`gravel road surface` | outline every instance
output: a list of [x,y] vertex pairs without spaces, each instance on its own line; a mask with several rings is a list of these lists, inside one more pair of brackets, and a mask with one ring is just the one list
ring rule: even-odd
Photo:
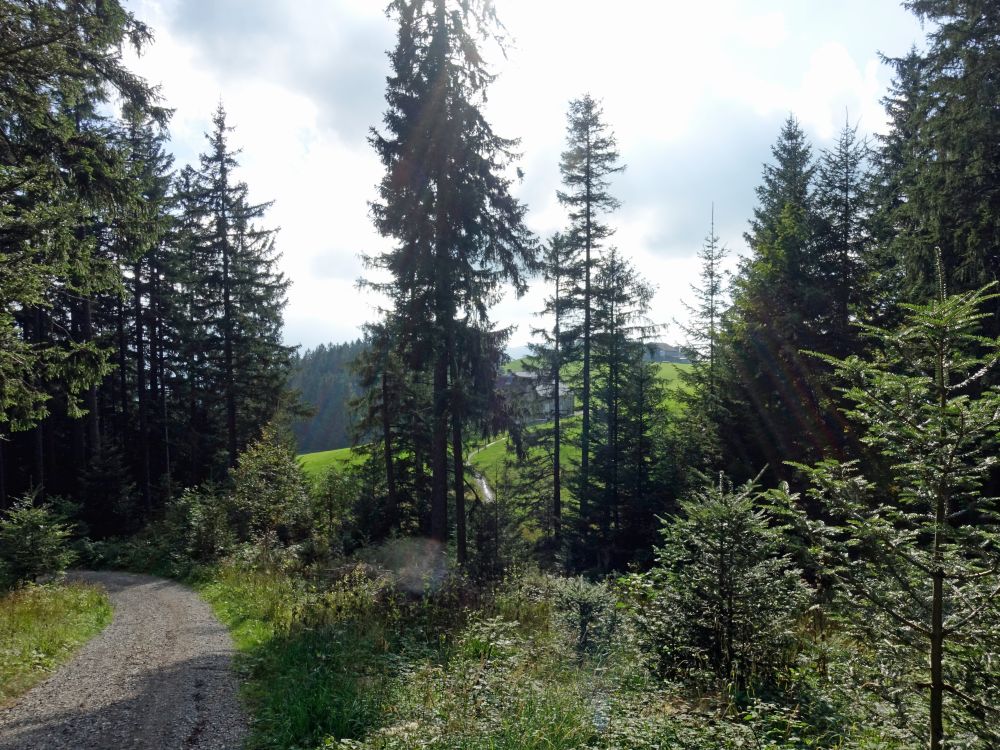
[[164,579],[114,572],[80,572],[73,577],[105,587],[115,609],[112,623],[78,652],[74,659],[11,705],[0,710],[0,750],[47,750],[59,748],[78,750],[235,750],[242,746],[247,724],[237,699],[237,681],[231,669],[233,646],[225,628],[216,620],[207,604],[190,589]]

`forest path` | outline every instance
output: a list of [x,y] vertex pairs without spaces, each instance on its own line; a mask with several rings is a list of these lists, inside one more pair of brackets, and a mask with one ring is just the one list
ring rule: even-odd
[[482,493],[481,495],[477,492],[480,501],[486,503],[492,503],[495,499],[495,493],[492,487],[490,486],[486,477],[481,471],[471,464],[471,459],[477,454],[489,448],[498,443],[505,441],[507,438],[499,438],[470,452],[467,457],[467,468],[472,474]]
[[116,572],[78,572],[71,576],[106,588],[115,609],[112,624],[84,646],[72,660],[9,707],[0,710],[0,750],[33,750],[62,748],[78,750],[130,749],[141,750],[237,750],[246,736],[246,721],[237,698],[237,681],[230,664],[235,649],[225,628],[214,616],[208,604],[191,589],[166,579]]

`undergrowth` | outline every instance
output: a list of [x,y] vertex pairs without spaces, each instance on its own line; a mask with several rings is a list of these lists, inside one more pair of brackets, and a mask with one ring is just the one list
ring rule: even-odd
[[0,705],[26,691],[54,668],[69,659],[78,647],[100,631],[112,620],[112,607],[106,594],[98,588],[80,583],[29,585],[4,594],[0,600]]
[[[447,578],[422,597],[399,592],[388,577],[366,566],[347,568],[321,582],[230,562],[216,569],[198,586],[232,632],[241,654],[238,665],[245,679],[245,697],[254,718],[250,750],[293,748],[352,750],[473,750],[564,750],[758,748],[769,750],[894,747],[878,736],[870,741],[851,732],[850,719],[813,697],[818,681],[807,669],[795,694],[768,701],[750,696],[693,694],[678,683],[664,682],[655,675],[610,586],[535,574],[524,575],[484,592],[456,578]],[[832,712],[826,725],[840,725],[842,732],[818,731],[817,711]]]

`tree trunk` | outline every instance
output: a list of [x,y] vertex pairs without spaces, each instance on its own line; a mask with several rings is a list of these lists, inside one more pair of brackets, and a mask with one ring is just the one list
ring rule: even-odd
[[382,393],[381,406],[384,457],[387,489],[390,512],[392,516],[391,523],[398,523],[399,517],[393,454],[391,419],[389,408],[389,390],[387,369],[388,365],[388,356],[383,366],[381,376],[381,389]]
[[[98,402],[96,385],[92,385],[86,390],[85,405],[88,412],[86,418],[86,428],[89,456],[93,457],[101,452],[101,439]],[[89,342],[94,340],[93,321],[93,301],[88,298],[83,301],[82,310],[82,334],[85,341]]]
[[46,420],[42,420],[35,427],[33,431],[33,471],[31,479],[32,489],[37,492],[39,499],[45,498],[45,444],[44,433]]
[[448,372],[447,351],[442,347],[435,364],[433,380],[433,419],[431,449],[431,538],[443,544],[447,541],[448,533],[447,510],[447,498],[448,494],[447,481],[448,468],[447,464],[448,424],[447,416],[448,398]]
[[[32,489],[37,491],[40,499],[45,497],[45,446],[44,431],[47,418],[39,421],[33,429],[33,450],[32,454],[33,468],[31,479]],[[39,308],[35,308],[33,318],[33,338],[36,343],[41,344],[45,339],[45,334],[43,322],[43,311]]]
[[237,431],[236,427],[237,417],[235,390],[235,377],[234,368],[232,304],[230,285],[230,254],[227,247],[224,251],[223,257],[224,347],[224,380],[226,415],[226,426],[228,461],[230,467],[236,466],[237,450]]
[[452,432],[453,479],[454,483],[456,527],[457,561],[459,565],[465,565],[467,557],[466,520],[464,474],[464,462],[462,442],[461,406],[462,400],[461,388],[459,380],[454,336],[453,332],[449,337],[448,344],[451,375],[452,406],[451,410]]
[[465,495],[464,474],[464,460],[462,444],[462,429],[461,420],[458,414],[452,414],[452,443],[455,501],[457,559],[458,565],[465,565],[467,558],[467,541]]
[[151,389],[156,396],[155,411],[160,421],[159,430],[153,430],[158,433],[159,463],[157,468],[158,479],[162,481],[167,497],[171,496],[171,459],[169,441],[166,359],[164,339],[165,315],[162,295],[161,268],[154,262],[151,266],[151,299],[156,303],[151,305],[153,311],[151,337],[151,358],[154,363],[153,372],[156,385]]
[[118,295],[116,320],[118,351],[117,355],[118,361],[117,373],[118,377],[118,436],[122,444],[127,443],[127,431],[130,426],[127,377],[127,351],[128,347],[125,326],[126,317],[125,306],[122,296]]
[[553,495],[552,499],[553,521],[553,539],[557,548],[561,538],[561,517],[562,513],[561,500],[561,472],[560,455],[561,433],[561,406],[559,390],[560,384],[558,338],[558,331],[559,327],[557,322],[556,329],[556,348],[553,384],[555,389],[553,398],[554,410],[553,443]]
[[944,640],[943,623],[943,586],[944,572],[939,569],[934,572],[933,584],[931,648],[930,657],[931,685],[930,704],[930,750],[941,750],[944,741],[943,720],[943,697],[944,691],[943,668],[943,644]]
[[590,448],[589,450],[590,424],[591,377],[590,367],[591,351],[591,263],[592,239],[590,146],[588,142],[586,177],[585,262],[583,349],[583,391],[582,395],[583,405],[581,444],[580,484],[579,505],[580,519],[585,529],[587,522],[587,505],[589,486]]
[[[930,696],[930,733],[929,744],[930,750],[941,750],[944,742],[943,717],[943,705],[944,683],[943,676],[944,614],[944,573],[942,546],[947,520],[947,496],[941,488],[936,492],[935,503],[935,528],[932,547],[933,583],[931,617],[930,670],[931,675]],[[944,351],[939,351],[937,361],[936,384],[938,391],[938,406],[943,415],[947,405],[947,383],[945,364],[946,357]],[[942,429],[941,445],[946,445]]]
[[139,443],[137,447],[140,461],[140,490],[147,515],[151,513],[152,507],[151,495],[148,414],[148,397],[146,379],[146,361],[141,279],[142,265],[141,260],[135,262],[133,268],[134,280],[133,307],[135,334],[137,407],[139,424],[138,439]]
[[235,390],[234,355],[233,344],[234,330],[232,294],[232,257],[233,249],[230,242],[227,206],[228,196],[228,172],[224,157],[220,161],[221,204],[216,231],[222,255],[223,269],[223,286],[224,386],[228,463],[230,468],[236,466],[237,450],[237,414]]
[[8,506],[6,484],[6,460],[4,446],[7,439],[5,435],[0,434],[0,509],[6,509]]

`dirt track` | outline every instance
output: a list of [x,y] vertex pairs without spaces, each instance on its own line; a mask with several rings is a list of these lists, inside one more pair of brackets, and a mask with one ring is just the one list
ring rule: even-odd
[[232,643],[224,627],[216,620],[207,604],[188,588],[163,579],[115,572],[84,573],[73,576],[106,587],[115,608],[114,619],[105,631],[84,646],[73,660],[6,709],[0,709],[0,750],[36,750],[60,748],[79,750],[129,749],[154,750],[216,750],[241,748],[247,724],[237,701],[237,681],[231,670]]

